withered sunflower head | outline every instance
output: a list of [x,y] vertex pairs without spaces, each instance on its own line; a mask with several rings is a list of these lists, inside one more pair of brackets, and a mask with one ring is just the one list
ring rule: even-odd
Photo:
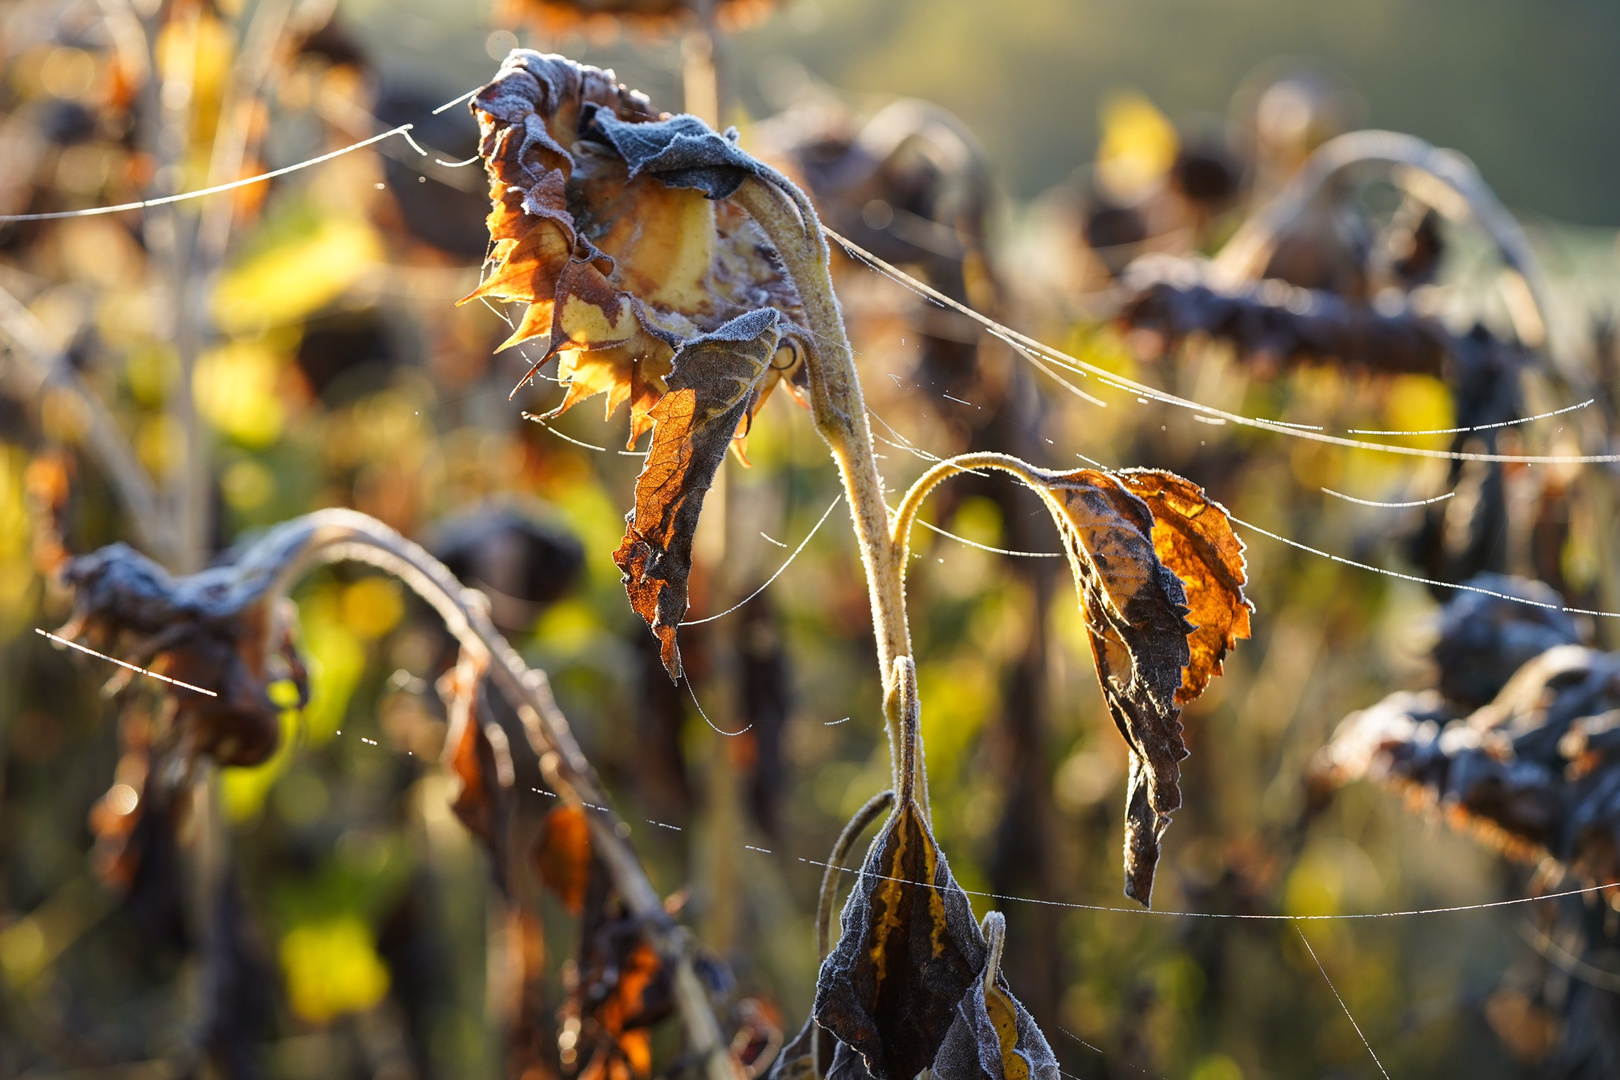
[[799,298],[756,224],[727,199],[747,176],[768,171],[737,147],[735,129],[720,135],[692,116],[658,113],[642,95],[615,83],[613,73],[529,50],[514,50],[471,104],[481,130],[480,151],[491,179],[489,273],[467,300],[487,298],[526,303],[521,320],[502,348],[538,341],[530,374],[554,355],[566,394],[553,416],[596,394],[606,394],[609,417],[625,400],[631,403],[630,444],[653,425],[648,413],[669,388],[667,382],[682,344],[709,334],[746,313],[771,308],[783,315],[787,332],[738,429],[744,432],[758,404],[784,378],[792,385],[804,372],[793,330],[804,322]]

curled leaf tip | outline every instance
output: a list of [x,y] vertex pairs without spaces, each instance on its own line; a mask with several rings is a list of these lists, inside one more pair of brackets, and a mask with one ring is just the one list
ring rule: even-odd
[[932,1067],[932,1074],[942,1080],[1058,1080],[1059,1072],[1056,1058],[1041,1031],[1023,1005],[1012,995],[1000,966],[1006,935],[1005,918],[998,911],[987,912],[981,927],[988,945],[983,972],[959,1002],[954,1019]]

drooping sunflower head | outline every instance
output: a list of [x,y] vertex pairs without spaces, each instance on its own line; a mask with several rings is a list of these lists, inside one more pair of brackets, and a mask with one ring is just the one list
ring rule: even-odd
[[774,308],[790,328],[739,429],[744,431],[760,401],[785,377],[791,386],[803,369],[791,328],[804,324],[799,299],[758,226],[727,198],[747,175],[767,171],[736,146],[736,132],[717,133],[692,116],[659,114],[642,95],[616,83],[611,72],[527,50],[515,50],[471,104],[481,128],[480,151],[491,179],[489,273],[467,300],[489,297],[528,305],[503,349],[534,341],[533,368],[555,355],[566,393],[555,414],[597,394],[606,394],[608,416],[627,400],[631,403],[631,444],[653,424],[647,415],[664,393],[681,346],[751,311]]

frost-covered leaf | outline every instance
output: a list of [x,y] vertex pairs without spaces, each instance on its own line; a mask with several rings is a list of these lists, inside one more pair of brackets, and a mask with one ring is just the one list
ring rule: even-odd
[[769,175],[764,166],[737,146],[739,133],[734,126],[721,135],[692,114],[670,116],[654,122],[627,123],[599,106],[587,104],[581,114],[587,137],[598,137],[612,146],[628,165],[631,180],[644,174],[654,176],[670,187],[695,188],[712,200],[730,197],[749,175]]
[[[746,312],[773,307],[794,323],[803,324],[798,297],[758,228],[739,207],[708,196],[729,193],[744,174],[761,169],[730,140],[689,117],[656,113],[644,97],[614,83],[612,73],[528,50],[515,50],[471,105],[481,127],[480,151],[491,179],[490,274],[470,296],[525,302],[529,307],[505,347],[540,337],[546,341],[545,361],[555,354],[567,393],[554,415],[595,394],[606,393],[608,415],[626,400],[631,402],[631,443],[648,428],[682,343],[713,331]],[[786,347],[750,406],[750,413],[778,381],[801,376],[800,350]]]
[[1058,1080],[1060,1067],[1047,1041],[1024,1006],[1012,995],[999,965],[1005,939],[1005,918],[997,911],[988,912],[981,927],[989,948],[984,970],[957,1007],[956,1017],[932,1066],[932,1074],[940,1080]]
[[671,679],[679,679],[682,668],[675,634],[688,608],[687,585],[692,563],[692,547],[703,500],[739,426],[746,423],[751,404],[760,390],[780,335],[778,314],[767,309],[738,317],[712,333],[685,343],[677,355],[666,393],[648,414],[655,427],[646,464],[636,483],[634,509],[627,518],[627,531],[613,558],[622,571],[632,606],[661,640],[661,659]]
[[874,839],[842,913],[840,941],[821,966],[812,1018],[846,1046],[835,1053],[830,1075],[854,1077],[861,1071],[847,1058],[858,1054],[859,1065],[877,1080],[909,1080],[932,1063],[955,1016],[955,1009],[982,969],[987,952],[966,895],[955,880],[935,840],[914,786],[921,749],[914,669],[908,657],[896,660],[897,699],[902,731],[901,786],[888,820]]

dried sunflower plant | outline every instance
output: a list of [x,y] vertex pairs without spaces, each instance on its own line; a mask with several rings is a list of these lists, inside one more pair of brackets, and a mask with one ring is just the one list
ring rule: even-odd
[[[1006,921],[994,910],[977,920],[932,831],[918,689],[905,600],[909,534],[929,493],[954,475],[1002,473],[1036,492],[1062,537],[1107,709],[1130,750],[1124,852],[1126,894],[1148,905],[1162,837],[1180,803],[1179,762],[1187,756],[1180,711],[1202,693],[1250,622],[1242,549],[1224,509],[1187,480],[1159,470],[1050,470],[999,452],[976,452],[937,462],[889,507],[867,418],[860,378],[830,279],[830,238],[810,200],[789,179],[695,117],[662,113],[607,73],[558,56],[518,49],[472,100],[491,191],[489,272],[471,297],[526,305],[508,345],[532,342],[542,350],[528,378],[553,359],[567,393],[555,413],[604,394],[608,417],[628,402],[630,446],[651,432],[623,539],[614,554],[632,607],[657,637],[668,676],[683,676],[679,641],[702,506],[729,451],[739,456],[759,408],[778,383],[809,410],[839,469],[868,583],[892,779],[844,828],[823,875],[819,914],[820,967],[811,1017],[773,1061],[738,1057],[747,1040],[706,955],[659,896],[545,683],[496,631],[480,598],[416,544],[355,511],[326,510],[281,524],[227,563],[179,580],[121,545],[65,562],[60,575],[76,596],[76,614],[61,636],[123,650],[131,661],[170,672],[167,753],[178,763],[261,761],[278,742],[274,684],[306,685],[284,599],[290,586],[317,563],[355,559],[396,575],[438,611],[460,646],[460,662],[439,684],[452,718],[444,762],[458,782],[455,810],[488,847],[499,877],[528,864],[582,921],[579,977],[564,1034],[577,1067],[614,1080],[651,1073],[650,1023],[673,1012],[682,1018],[686,1042],[669,1069],[719,1080],[745,1075],[909,1080],[928,1069],[941,1078],[1057,1079],[1057,1059],[1001,967]],[[529,768],[564,800],[535,833],[506,827]],[[834,934],[831,918],[844,857],[881,815]],[[480,698],[484,684],[514,708],[526,746],[509,741]],[[523,891],[499,881],[517,908]]]

